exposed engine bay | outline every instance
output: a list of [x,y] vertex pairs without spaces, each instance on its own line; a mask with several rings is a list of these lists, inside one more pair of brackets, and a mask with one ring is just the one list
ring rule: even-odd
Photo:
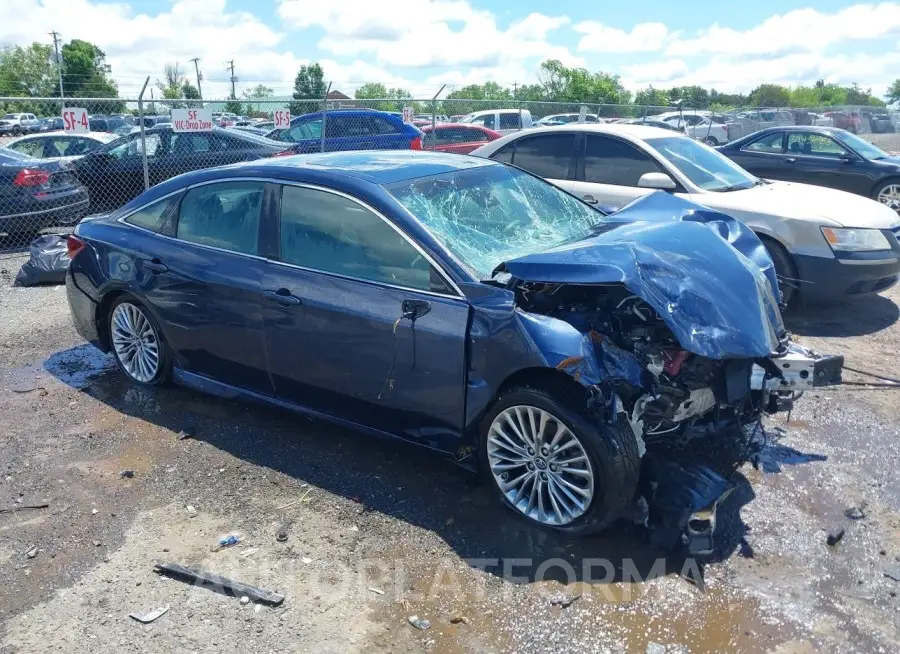
[[569,357],[556,366],[583,383],[590,381],[595,415],[608,422],[628,420],[641,454],[641,487],[637,501],[650,509],[644,520],[658,544],[668,548],[683,546],[694,555],[711,552],[716,502],[729,492],[727,479],[762,447],[761,415],[789,409],[797,393],[816,386],[839,383],[843,357],[821,357],[790,342],[786,331],[775,335],[780,349],[765,359],[735,358],[714,360],[685,350],[656,310],[621,284],[572,284],[511,281],[519,309],[566,321],[580,332],[589,344],[583,357]]

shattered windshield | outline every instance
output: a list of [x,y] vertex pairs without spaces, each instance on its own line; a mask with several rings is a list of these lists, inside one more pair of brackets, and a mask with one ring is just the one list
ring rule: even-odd
[[604,218],[604,214],[552,185],[515,168],[499,165],[490,165],[406,181],[388,186],[387,190],[431,231],[439,241],[480,278],[489,278],[493,270],[502,262],[585,237]]

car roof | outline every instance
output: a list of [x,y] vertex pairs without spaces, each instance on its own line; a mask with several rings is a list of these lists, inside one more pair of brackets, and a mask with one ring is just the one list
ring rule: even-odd
[[87,138],[103,142],[108,142],[120,137],[117,135],[99,131],[93,131],[78,133],[70,133],[63,130],[55,130],[44,132],[22,136],[15,142],[38,139],[39,138],[64,136],[81,137]]
[[520,109],[508,108],[506,109],[490,109],[474,111],[465,115],[476,115],[474,116],[483,115],[497,113],[519,113],[520,111],[524,114],[525,113],[531,113],[526,109]]
[[661,137],[679,137],[679,133],[661,128],[645,125],[640,125],[621,123],[571,123],[566,125],[547,127],[538,127],[517,132],[504,138],[504,142],[510,142],[515,137],[544,133],[553,134],[563,133],[567,131],[576,131],[591,132],[629,137],[633,139],[642,140]]

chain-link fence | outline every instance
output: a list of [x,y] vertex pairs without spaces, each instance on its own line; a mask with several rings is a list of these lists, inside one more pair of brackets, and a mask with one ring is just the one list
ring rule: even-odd
[[865,136],[891,151],[900,149],[896,133],[898,116],[882,108],[850,107],[815,109],[740,108],[722,112],[678,107],[465,99],[351,99],[336,92],[320,99],[210,100],[66,99],[64,107],[59,98],[0,98],[0,252],[22,250],[40,231],[66,232],[86,214],[115,210],[153,185],[185,172],[243,161],[295,154],[356,150],[409,149],[466,154],[506,133],[538,126],[557,126],[572,123],[641,123],[680,132],[713,145],[722,145],[763,128],[778,125],[819,125],[843,128]]

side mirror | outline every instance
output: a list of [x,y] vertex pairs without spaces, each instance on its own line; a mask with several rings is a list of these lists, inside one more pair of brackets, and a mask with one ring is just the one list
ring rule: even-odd
[[857,159],[850,153],[845,151],[840,154],[840,159],[845,163],[852,163]]
[[660,190],[673,190],[677,187],[675,182],[668,174],[657,172],[644,173],[639,179],[637,186],[640,188],[646,188]]

